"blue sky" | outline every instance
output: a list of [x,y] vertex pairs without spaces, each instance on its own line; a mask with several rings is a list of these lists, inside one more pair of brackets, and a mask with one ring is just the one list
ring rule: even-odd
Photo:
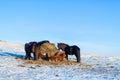
[[25,43],[30,41],[34,41],[49,40],[54,43],[61,42],[67,43],[71,45],[75,44],[76,45],[80,47],[82,52],[96,54],[115,55],[120,56],[120,9],[120,1],[118,0],[3,0],[1,1],[0,2],[0,39],[2,40],[19,43]]

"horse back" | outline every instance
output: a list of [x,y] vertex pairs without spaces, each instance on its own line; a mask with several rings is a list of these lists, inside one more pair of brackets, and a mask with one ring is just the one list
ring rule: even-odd
[[64,51],[66,47],[70,46],[69,45],[64,43],[57,43],[57,45],[58,49],[62,49]]
[[76,50],[80,50],[80,48],[76,45],[72,45],[74,46],[70,46],[71,48]]

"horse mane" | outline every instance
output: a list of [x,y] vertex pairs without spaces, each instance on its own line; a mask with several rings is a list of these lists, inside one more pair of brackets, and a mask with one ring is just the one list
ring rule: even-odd
[[69,46],[68,44],[64,43],[57,43],[59,46],[59,44]]

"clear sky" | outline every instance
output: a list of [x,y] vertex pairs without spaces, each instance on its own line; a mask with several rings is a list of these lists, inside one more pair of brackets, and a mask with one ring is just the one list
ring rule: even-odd
[[30,41],[34,41],[49,40],[54,43],[62,42],[67,43],[71,45],[77,45],[81,48],[81,52],[96,54],[115,55],[120,56],[120,0],[1,0],[0,3],[0,39],[2,40],[19,43],[25,43]]

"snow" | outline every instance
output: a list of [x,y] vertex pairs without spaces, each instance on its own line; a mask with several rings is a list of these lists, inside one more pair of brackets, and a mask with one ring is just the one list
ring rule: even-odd
[[[99,56],[87,54],[83,54],[81,53],[82,62],[80,63],[76,63],[75,56],[69,56],[69,61],[67,62],[71,62],[69,64],[65,64],[63,61],[63,64],[54,65],[50,64],[41,64],[43,63],[38,64],[30,63],[28,59],[28,63],[24,63],[27,61],[25,59],[24,61],[25,54],[24,50],[24,46],[20,44],[17,44],[6,42],[1,41],[0,44],[0,80],[120,80],[120,57],[116,57],[110,56],[112,57],[104,56]],[[71,63],[72,61],[74,63]]]

